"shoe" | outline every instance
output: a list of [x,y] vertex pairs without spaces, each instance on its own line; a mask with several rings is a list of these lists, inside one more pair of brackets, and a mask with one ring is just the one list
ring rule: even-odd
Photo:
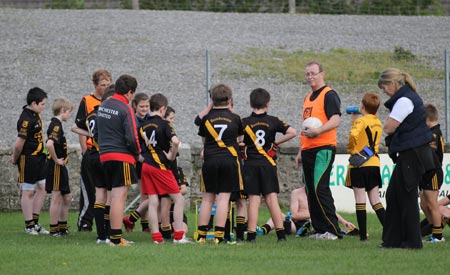
[[118,244],[112,243],[114,242],[109,242],[109,245],[113,247],[118,246],[122,246],[126,247],[133,246],[129,243],[130,242],[122,238]]
[[359,236],[359,229],[357,228],[352,228],[348,230],[345,234],[345,235],[352,236]]
[[264,235],[264,230],[259,226],[257,226],[256,229],[256,235]]
[[183,236],[184,237],[179,240],[175,240],[174,238],[173,243],[176,244],[193,244],[194,242],[187,238]]
[[133,244],[136,242],[129,240],[127,240],[123,238],[120,240],[122,240],[129,244]]
[[97,238],[96,243],[97,244],[108,244],[110,243],[109,239],[103,239]]
[[35,226],[34,227],[36,232],[38,232],[38,234],[49,234],[50,232],[48,231],[43,227],[39,224],[35,224]]
[[130,221],[130,216],[125,216],[123,219],[123,223],[125,227],[126,232],[129,233],[133,231],[135,225],[134,223]]
[[312,226],[310,221],[307,221],[297,230],[296,235],[298,237],[303,237],[309,235],[311,232]]
[[206,238],[198,238],[200,239],[196,240],[196,243],[202,244],[206,244]]
[[236,245],[237,243],[236,241],[222,240],[217,239],[219,238],[214,238],[213,244],[214,243],[216,245],[223,244],[232,245]]
[[63,236],[68,236],[70,233],[68,229],[63,229],[59,231],[60,235]]
[[55,232],[53,233],[49,233],[49,236],[54,237],[62,237],[61,233],[59,232]]
[[435,238],[433,236],[429,236],[431,237],[425,242],[430,243],[441,243],[445,242],[445,238],[443,236],[441,239]]
[[319,234],[319,236],[317,236],[317,239],[326,240],[335,240],[339,238],[335,235],[329,232],[326,232],[322,234]]
[[288,240],[285,238],[280,238],[276,241],[279,242],[285,242]]
[[25,227],[25,232],[30,235],[37,235],[39,234],[35,229],[34,227],[29,228]]
[[92,230],[92,226],[88,224],[82,224],[82,225],[78,227],[78,231],[81,232],[91,232]]
[[308,238],[313,239],[317,239],[323,234],[317,233],[315,233],[308,236],[310,237]]

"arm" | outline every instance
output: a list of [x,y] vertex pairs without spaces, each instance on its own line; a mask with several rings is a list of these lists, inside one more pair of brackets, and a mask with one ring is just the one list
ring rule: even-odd
[[15,164],[16,164],[19,157],[22,151],[26,140],[24,138],[18,137],[17,138],[13,148],[13,151],[10,158],[10,163]]
[[290,211],[292,216],[292,220],[305,220],[310,219],[310,215],[309,210],[307,198],[305,190],[305,186],[301,188],[295,189],[291,192]]
[[[86,137],[92,137],[92,135],[87,130],[79,128],[75,123],[71,128],[71,131],[78,134],[79,135]],[[86,145],[85,141],[84,144]]]
[[297,134],[296,130],[292,127],[289,127],[284,135],[280,136],[277,140],[276,138],[275,142],[278,146],[279,145],[290,140],[296,136]]
[[65,164],[65,162],[63,158],[59,158],[58,160],[56,153],[54,145],[54,141],[51,139],[50,139],[46,142],[46,146],[51,157],[55,163],[61,166],[64,166]]
[[384,132],[388,135],[392,135],[400,124],[398,121],[390,117],[389,116],[386,120],[386,121],[383,128]]
[[346,220],[336,212],[336,215],[338,219],[338,222],[342,224],[343,225],[345,229],[351,229],[357,227],[354,224]]
[[169,151],[166,155],[167,159],[171,161],[174,161],[178,152],[180,142],[177,136],[173,136],[171,140],[172,144],[171,143],[171,147]]

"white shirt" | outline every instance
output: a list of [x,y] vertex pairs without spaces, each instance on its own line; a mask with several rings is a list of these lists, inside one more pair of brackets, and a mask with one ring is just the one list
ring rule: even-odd
[[398,99],[394,105],[390,114],[389,117],[401,123],[402,123],[405,118],[410,114],[413,112],[414,107],[413,103],[410,99],[405,97],[402,97]]

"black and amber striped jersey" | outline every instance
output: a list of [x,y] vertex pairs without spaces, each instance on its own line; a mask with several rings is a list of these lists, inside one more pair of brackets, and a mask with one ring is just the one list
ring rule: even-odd
[[[67,149],[67,144],[66,140],[61,121],[57,118],[53,117],[49,125],[47,132],[47,140],[53,140],[54,144],[55,153],[56,153],[58,159],[61,158],[65,159],[67,162],[68,158]],[[50,153],[47,159],[51,159]]]
[[275,161],[267,154],[275,140],[277,133],[281,133],[284,135],[290,126],[286,123],[277,117],[266,114],[268,113],[258,114],[252,113],[249,117],[243,118],[244,134],[244,142],[246,146],[246,152],[247,158],[245,161],[245,165],[266,165],[268,164],[275,165]]
[[431,129],[433,136],[433,141],[430,142],[430,145],[433,149],[438,157],[439,160],[442,165],[443,160],[444,146],[444,142],[442,133],[440,128],[440,124],[434,125],[436,126],[431,127]]
[[198,135],[205,139],[204,148],[204,159],[232,156],[238,157],[239,147],[237,140],[238,137],[243,135],[243,126],[241,118],[236,114],[232,112],[228,109],[213,109],[203,118],[199,128]]
[[37,155],[43,152],[44,148],[43,139],[43,126],[42,121],[40,115],[24,105],[22,113],[17,123],[18,137],[25,139],[25,142],[21,154],[24,155]]
[[146,148],[142,154],[144,158],[144,162],[160,169],[165,170],[170,169],[170,162],[167,158],[164,152],[169,152],[171,145],[172,137],[176,136],[176,133],[172,126],[168,122],[158,115],[154,115],[149,117],[139,129],[139,138],[141,144],[145,144]]
[[98,105],[94,107],[94,109],[87,116],[85,122],[85,126],[91,136],[92,140],[92,145],[91,150],[94,150],[99,151],[98,140],[98,132],[97,125],[96,123],[98,110],[100,105]]

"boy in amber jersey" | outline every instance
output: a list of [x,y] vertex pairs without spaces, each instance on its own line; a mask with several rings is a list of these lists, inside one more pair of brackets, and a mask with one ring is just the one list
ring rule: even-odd
[[346,186],[353,189],[355,198],[357,219],[359,228],[360,240],[367,241],[367,225],[366,202],[366,191],[370,202],[382,226],[384,225],[385,211],[379,196],[379,189],[382,185],[380,170],[380,160],[378,154],[379,143],[382,135],[382,124],[376,114],[380,104],[380,100],[378,95],[373,93],[368,93],[363,96],[360,107],[362,115],[360,118],[358,114],[352,114],[353,118],[352,127],[349,133],[349,138],[347,147],[347,151],[352,155],[357,154],[367,146],[375,154],[359,167],[356,167],[350,164],[347,173],[346,182]]

